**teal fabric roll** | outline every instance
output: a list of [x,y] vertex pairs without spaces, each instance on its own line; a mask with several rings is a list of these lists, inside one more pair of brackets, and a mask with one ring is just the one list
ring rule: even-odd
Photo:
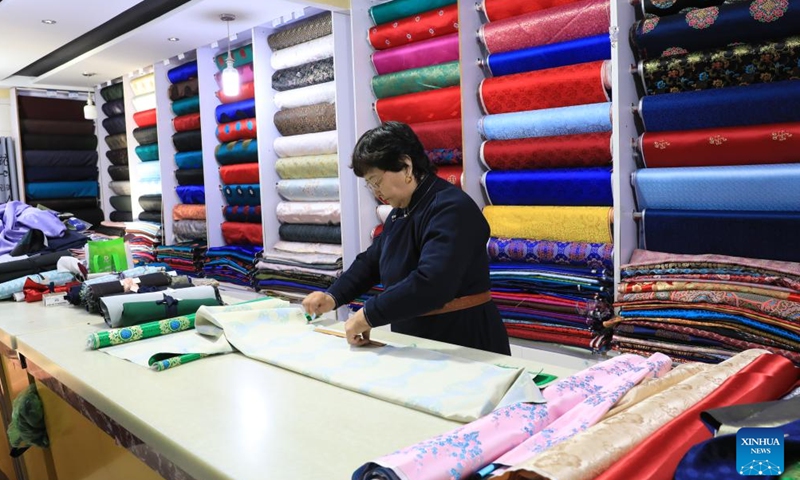
[[159,161],[158,144],[156,144],[142,145],[135,147],[136,153],[142,162]]
[[172,109],[173,113],[177,116],[185,115],[199,112],[199,96],[194,96],[196,97],[192,97],[181,99],[172,103]]
[[240,141],[226,143],[217,146],[215,150],[215,157],[220,164],[225,165],[254,162],[258,161],[258,145],[256,139],[249,139]]
[[99,190],[97,181],[94,180],[90,181],[58,182],[36,183],[30,183],[26,184],[26,194],[29,200],[64,198],[87,197],[97,197]]
[[456,3],[456,0],[395,0],[389,2],[374,6],[369,9],[370,16],[376,25],[389,22],[398,19],[426,11],[439,8]]
[[202,168],[202,151],[190,151],[186,152],[177,152],[174,158],[175,162],[179,169],[198,169]]
[[[234,67],[239,67],[243,65],[253,63],[253,55],[252,44],[250,44],[231,49],[231,55],[234,61]],[[220,71],[227,67],[226,61],[227,57],[227,52],[226,52],[215,57],[215,63]]]
[[373,77],[371,82],[374,95],[378,99],[411,93],[413,93],[459,85],[460,81],[460,69],[458,61],[407,70]]

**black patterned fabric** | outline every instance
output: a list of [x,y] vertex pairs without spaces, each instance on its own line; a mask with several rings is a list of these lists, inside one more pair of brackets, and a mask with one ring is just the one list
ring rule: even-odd
[[23,153],[23,164],[26,169],[37,168],[47,168],[59,166],[66,167],[97,167],[98,155],[96,151],[81,151],[25,150]]
[[188,80],[174,84],[170,86],[169,94],[170,100],[174,101],[186,98],[197,96],[199,91],[197,78],[193,78]]
[[200,130],[191,130],[193,131],[177,132],[172,136],[172,140],[175,147],[178,152],[185,152],[201,150],[202,148],[202,135]]
[[301,242],[318,243],[341,244],[341,230],[340,225],[325,225],[303,224],[282,224],[279,228],[279,233],[280,239],[286,241]]
[[116,222],[133,222],[133,217],[132,212],[128,211],[112,211],[109,216],[110,220]]
[[140,145],[146,145],[153,144],[158,142],[157,127],[153,126],[154,127],[138,127],[133,130],[133,135],[139,144]]
[[108,166],[108,172],[112,180],[118,181],[119,180],[130,180],[129,166]]
[[326,59],[312,62],[289,68],[276,71],[272,77],[272,88],[277,91],[283,91],[329,82],[334,80],[333,58]]
[[102,123],[105,130],[109,135],[124,133],[126,132],[126,128],[125,115],[117,115],[105,118]]
[[138,201],[143,210],[150,212],[158,212],[159,216],[162,208],[162,198],[161,194],[153,194],[149,195],[143,195],[139,197]]
[[123,85],[122,83],[118,83],[102,88],[100,91],[101,96],[106,102],[123,99],[124,94]]
[[105,141],[108,146],[111,150],[126,149],[127,147],[127,137],[125,133],[119,133],[121,134],[109,135],[105,137]]
[[187,185],[204,185],[204,180],[203,169],[183,169],[175,171],[175,176],[178,184],[182,186]]
[[110,150],[106,151],[106,156],[113,165],[117,165],[119,166],[124,165],[128,165],[128,153],[126,148]]
[[139,214],[138,219],[141,221],[146,221],[160,223],[161,221],[161,212],[148,212],[146,211]]
[[288,28],[272,34],[267,37],[268,44],[273,51],[286,48],[313,40],[328,35],[332,33],[332,17],[330,11],[292,24]]

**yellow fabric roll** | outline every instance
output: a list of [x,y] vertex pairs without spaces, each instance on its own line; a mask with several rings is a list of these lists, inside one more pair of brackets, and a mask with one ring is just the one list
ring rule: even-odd
[[551,206],[486,206],[483,211],[484,215],[491,227],[491,235],[496,237],[517,238],[570,242],[612,243],[611,227],[612,211],[609,207],[573,207]]
[[154,74],[150,74],[144,75],[135,79],[131,80],[130,85],[135,97],[138,96],[144,95],[155,92],[155,81]]

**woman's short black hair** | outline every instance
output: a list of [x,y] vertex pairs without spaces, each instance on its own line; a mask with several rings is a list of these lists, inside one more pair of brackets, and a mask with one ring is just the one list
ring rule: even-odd
[[408,156],[411,160],[414,175],[418,181],[427,175],[436,173],[436,167],[429,159],[420,141],[412,129],[405,123],[390,121],[364,133],[358,141],[354,149],[351,167],[358,177],[363,177],[371,169],[396,172],[402,171],[405,167],[403,156]]

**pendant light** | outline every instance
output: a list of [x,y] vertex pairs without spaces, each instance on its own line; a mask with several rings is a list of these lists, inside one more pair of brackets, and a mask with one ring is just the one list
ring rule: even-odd
[[97,120],[97,109],[93,102],[93,97],[91,92],[87,92],[87,102],[85,106],[84,104],[83,110],[84,114],[84,118],[88,120]]
[[231,14],[222,14],[219,18],[227,24],[227,38],[228,42],[227,51],[226,67],[222,72],[221,76],[222,90],[224,95],[228,97],[234,97],[238,95],[240,90],[239,76],[239,72],[234,66],[234,61],[231,54],[230,41],[230,22],[235,20],[235,15]]

